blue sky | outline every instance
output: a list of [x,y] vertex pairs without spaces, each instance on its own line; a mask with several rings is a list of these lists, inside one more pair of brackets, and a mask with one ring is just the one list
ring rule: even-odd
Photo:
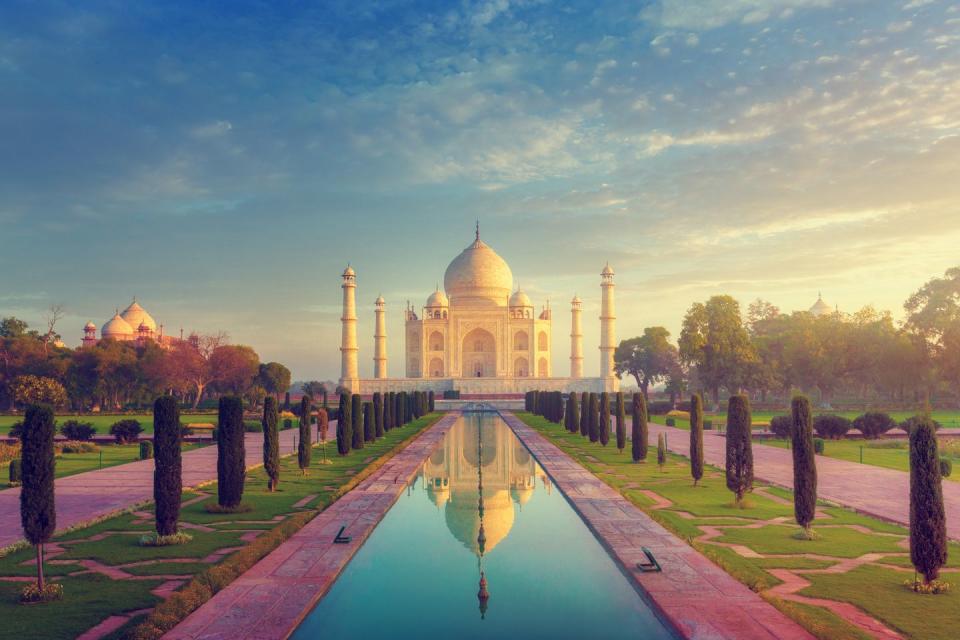
[[338,376],[339,274],[348,260],[358,270],[362,375],[372,372],[372,301],[381,292],[388,301],[391,373],[401,373],[401,310],[407,298],[421,306],[451,259],[472,239],[474,219],[538,305],[549,298],[555,311],[554,371],[567,371],[568,302],[575,291],[585,300],[586,370],[597,369],[599,271],[608,259],[617,271],[619,335],[628,338],[657,323],[676,331],[690,302],[729,292],[745,303],[760,296],[787,310],[810,306],[821,289],[827,301],[849,311],[869,303],[900,315],[902,301],[925,281],[960,261],[960,3],[922,0],[716,0],[610,4],[495,0],[452,3],[377,2],[257,3],[3,2],[0,17],[0,315],[16,314],[38,324],[48,305],[61,302],[69,311],[60,331],[75,345],[88,318],[100,325],[135,295],[168,330],[224,331],[292,368],[297,378]]

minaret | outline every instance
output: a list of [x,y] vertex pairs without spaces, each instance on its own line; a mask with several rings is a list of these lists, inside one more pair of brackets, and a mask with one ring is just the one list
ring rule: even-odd
[[614,272],[608,262],[601,273],[601,285],[602,293],[600,319],[601,328],[600,347],[601,356],[600,361],[600,376],[604,381],[604,388],[608,388],[606,381],[611,380],[611,388],[615,387],[614,366],[614,353],[616,345],[614,289]]
[[374,377],[378,379],[387,378],[387,362],[386,339],[385,316],[385,301],[382,296],[378,296],[375,305],[375,333],[374,338],[375,342],[374,357]]
[[571,334],[570,377],[574,379],[578,379],[583,377],[583,342],[581,316],[582,308],[582,302],[576,294],[571,302]]
[[356,328],[357,321],[355,296],[356,282],[356,275],[354,270],[348,265],[342,275],[343,281],[341,286],[343,290],[342,339],[341,345],[342,359],[340,384],[353,392],[358,392],[358,352]]

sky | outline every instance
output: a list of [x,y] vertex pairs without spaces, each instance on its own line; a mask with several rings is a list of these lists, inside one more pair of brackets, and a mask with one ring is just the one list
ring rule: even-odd
[[402,310],[407,300],[420,308],[454,257],[471,242],[477,219],[483,237],[511,266],[515,279],[540,307],[548,298],[554,311],[553,370],[568,372],[569,301],[576,292],[584,301],[586,373],[598,370],[600,271],[607,260],[616,270],[618,336],[632,337],[651,325],[665,325],[676,337],[689,304],[725,292],[747,304],[759,296],[787,311],[808,308],[818,296],[846,311],[870,304],[900,316],[907,295],[960,261],[960,2],[928,0],[719,0],[604,3],[495,0],[448,2],[31,2],[6,0],[0,8],[0,316],[16,315],[38,326],[50,304],[63,304],[68,314],[58,327],[68,345],[78,345],[86,320],[101,325],[135,296],[169,333],[220,331],[291,368],[296,380],[339,376],[340,275],[348,261],[357,270],[361,375],[372,376],[373,301],[380,293],[387,299],[389,373],[402,374]]

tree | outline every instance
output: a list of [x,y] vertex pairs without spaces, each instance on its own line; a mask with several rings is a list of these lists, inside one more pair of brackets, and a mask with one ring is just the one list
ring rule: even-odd
[[623,449],[625,448],[626,438],[625,411],[623,392],[617,392],[615,397],[616,399],[615,405],[616,425],[616,439],[618,451],[622,453]]
[[284,395],[283,411],[288,412],[291,410],[290,393],[289,391],[286,391]]
[[587,392],[582,392],[581,399],[579,423],[579,429],[581,436],[586,437],[589,435],[590,413],[590,394]]
[[393,399],[392,392],[386,392],[383,397],[384,431],[386,432],[393,428],[393,408],[394,404]]
[[352,418],[351,433],[352,437],[351,442],[351,448],[355,450],[362,449],[364,446],[363,404],[361,395],[358,393],[352,395],[352,405],[351,412]]
[[950,384],[955,392],[960,392],[960,267],[954,267],[947,270],[943,278],[935,278],[930,280],[907,300],[904,307],[908,314],[907,327],[925,340],[932,351],[935,363],[942,379]]
[[602,446],[606,446],[609,441],[610,435],[610,420],[611,416],[609,394],[603,391],[600,395],[600,418],[599,441]]
[[298,454],[298,465],[303,475],[306,475],[310,466],[312,449],[311,427],[312,407],[312,400],[310,396],[304,395],[301,399],[299,425]]
[[570,392],[568,396],[566,412],[565,413],[565,425],[567,430],[572,433],[576,433],[579,428],[579,419],[580,413],[578,399],[578,394],[575,392]]
[[153,412],[154,420],[154,490],[156,530],[158,536],[171,536],[177,533],[179,513],[181,505],[182,483],[181,432],[179,406],[175,397],[167,395],[155,399]]
[[590,392],[589,417],[589,436],[590,442],[597,442],[600,437],[600,416],[599,418],[600,407],[599,396],[594,392]]
[[669,375],[678,362],[678,349],[668,341],[670,333],[665,327],[646,327],[642,336],[622,341],[614,352],[614,371],[619,378],[625,373],[633,376],[647,399],[649,386],[661,382]]
[[279,400],[280,394],[287,393],[291,382],[291,373],[289,369],[280,363],[274,362],[260,364],[257,376],[257,380],[267,393],[272,394]]
[[664,432],[660,432],[658,435],[657,461],[661,473],[666,462],[666,441]]
[[739,390],[747,379],[750,365],[757,358],[741,318],[739,303],[730,295],[712,296],[706,303],[696,303],[691,306],[684,319],[679,341],[679,355],[683,361],[696,367],[698,378],[712,393],[714,404],[718,404],[720,388],[725,388],[732,391]]
[[430,390],[428,396],[428,406],[431,413],[435,411],[435,392],[432,390]]
[[702,478],[704,470],[703,426],[703,404],[700,394],[692,394],[690,404],[690,448],[689,446],[691,474],[695,487]]
[[214,383],[218,391],[240,395],[247,391],[252,385],[259,371],[259,357],[251,347],[242,345],[222,345],[211,354],[209,364],[214,377]]
[[646,459],[648,446],[648,435],[647,412],[646,401],[642,393],[637,392],[633,394],[632,403],[632,458],[635,463]]
[[345,392],[340,394],[340,400],[336,433],[338,453],[343,456],[350,452],[352,437],[351,426],[352,428],[352,400],[350,392]]
[[325,409],[321,408],[316,410],[317,422],[317,428],[318,440],[325,443],[328,438],[329,417],[328,413]]
[[373,396],[374,419],[375,425],[375,437],[380,439],[384,434],[384,416],[383,395],[379,392],[375,392]]
[[262,424],[264,441],[263,448],[263,457],[264,469],[268,476],[268,491],[275,492],[279,483],[279,438],[277,405],[273,396],[267,396],[264,401]]
[[6,317],[0,320],[0,337],[5,338],[18,338],[27,334],[28,327],[28,323],[15,317]]
[[817,475],[813,434],[813,422],[809,399],[804,396],[796,396],[792,399],[791,408],[793,425],[791,430],[794,480],[794,507],[796,520],[803,530],[804,539],[813,539],[811,527],[815,514],[817,495]]
[[37,588],[42,597],[45,591],[43,568],[44,546],[56,529],[54,485],[55,472],[54,449],[55,420],[52,408],[48,405],[32,405],[26,409],[24,421],[21,457],[21,478],[20,509],[22,526],[26,539],[37,548]]
[[375,419],[373,413],[373,408],[372,403],[366,401],[363,405],[363,418],[364,440],[367,442],[373,442],[376,438],[376,430]]
[[14,379],[13,386],[13,392],[14,400],[21,406],[37,404],[48,404],[54,406],[64,406],[67,402],[67,393],[62,384],[55,379],[30,375],[21,375]]
[[744,494],[752,489],[753,477],[753,463],[751,433],[752,419],[748,397],[744,395],[734,395],[729,399],[727,418],[726,451],[726,482],[728,489],[734,492],[737,506],[742,506]]
[[218,504],[228,510],[237,508],[242,498],[245,478],[245,448],[242,398],[235,396],[222,396],[219,401],[219,411],[217,433],[218,456],[217,460],[218,482]]
[[940,473],[938,447],[934,426],[928,415],[910,432],[910,544],[911,560],[917,571],[923,574],[925,583],[929,584],[938,578],[940,569],[947,562],[947,542],[946,525]]
[[852,426],[857,429],[863,434],[864,438],[871,439],[876,439],[888,431],[897,427],[897,423],[889,414],[882,412],[866,412],[853,421]]

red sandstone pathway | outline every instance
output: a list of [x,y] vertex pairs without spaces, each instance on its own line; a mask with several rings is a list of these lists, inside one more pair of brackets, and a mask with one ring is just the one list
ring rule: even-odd
[[[95,518],[102,517],[153,498],[154,460],[145,460],[116,466],[57,479],[55,485],[57,524],[58,531]],[[183,453],[183,487],[193,487],[216,479],[217,447],[211,445]],[[0,491],[0,549],[22,539],[19,505],[19,488]],[[245,438],[246,462],[247,468],[262,465],[263,433],[246,433]],[[280,431],[280,455],[288,455],[294,452],[294,440],[298,433],[297,428]],[[332,421],[329,433],[334,433],[336,421]]]
[[[655,607],[680,630],[685,637],[697,640],[773,640],[813,639],[809,633],[764,600],[668,531],[534,430],[510,413],[503,412],[503,417],[574,507],[622,569],[635,580]],[[642,573],[635,568],[637,563],[647,561],[640,546],[648,547],[663,567],[662,573]]]
[[[351,558],[402,493],[422,463],[460,415],[451,411],[355,488],[339,499],[252,568],[194,612],[163,638],[171,640],[202,639],[280,639],[288,637],[334,582]],[[342,525],[347,525],[344,534],[353,538],[349,544],[334,544],[333,540]]]
[[[818,494],[820,498],[846,506],[881,519],[909,526],[909,476],[907,472],[860,464],[818,455],[816,459],[818,475]],[[781,448],[754,443],[753,452],[756,479],[792,489],[793,477],[792,452]],[[960,541],[960,483],[945,481],[942,486],[946,512],[948,537]],[[666,433],[669,450],[685,456],[689,454],[689,431],[650,422],[649,426],[651,442],[656,442],[659,433]],[[723,468],[725,464],[725,438],[717,433],[704,432],[704,458],[707,463]]]

